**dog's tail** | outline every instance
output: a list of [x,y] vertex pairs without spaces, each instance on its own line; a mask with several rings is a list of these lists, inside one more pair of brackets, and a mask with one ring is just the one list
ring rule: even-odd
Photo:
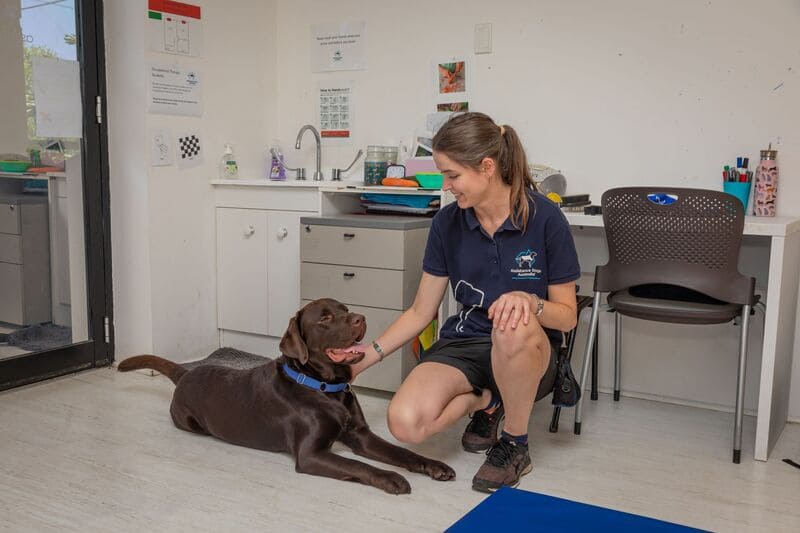
[[123,360],[118,366],[118,371],[124,372],[141,369],[152,369],[168,377],[173,383],[177,384],[180,379],[188,370],[181,365],[160,357],[152,355],[140,355]]

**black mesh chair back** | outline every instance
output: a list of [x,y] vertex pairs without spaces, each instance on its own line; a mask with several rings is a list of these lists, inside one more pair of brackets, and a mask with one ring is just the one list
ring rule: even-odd
[[611,292],[639,285],[659,283],[685,287],[722,301],[743,305],[753,305],[755,280],[744,276],[738,272],[738,260],[744,225],[744,211],[739,199],[725,193],[711,190],[679,188],[625,187],[607,190],[602,197],[603,215],[609,254],[609,264],[597,268],[594,287],[596,291]]

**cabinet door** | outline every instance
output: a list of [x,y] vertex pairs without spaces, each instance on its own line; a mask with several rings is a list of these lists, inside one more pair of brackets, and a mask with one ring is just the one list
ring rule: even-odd
[[310,213],[294,212],[269,211],[268,254],[268,306],[269,312],[268,331],[271,336],[280,337],[284,334],[290,318],[294,315],[300,306],[300,218]]
[[268,216],[266,211],[259,210],[228,208],[217,208],[217,252],[218,328],[266,335],[268,331]]

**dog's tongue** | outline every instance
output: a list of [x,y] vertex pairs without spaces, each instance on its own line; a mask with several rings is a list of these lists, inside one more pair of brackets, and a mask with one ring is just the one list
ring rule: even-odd
[[345,363],[357,358],[358,357],[363,357],[366,347],[363,345],[358,344],[345,348],[330,348],[326,350],[326,353],[331,360],[337,363]]

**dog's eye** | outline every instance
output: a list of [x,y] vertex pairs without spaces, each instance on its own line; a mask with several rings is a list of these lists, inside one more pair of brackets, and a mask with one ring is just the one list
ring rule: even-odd
[[325,315],[321,317],[320,322],[330,322],[333,318],[333,316],[331,315]]

